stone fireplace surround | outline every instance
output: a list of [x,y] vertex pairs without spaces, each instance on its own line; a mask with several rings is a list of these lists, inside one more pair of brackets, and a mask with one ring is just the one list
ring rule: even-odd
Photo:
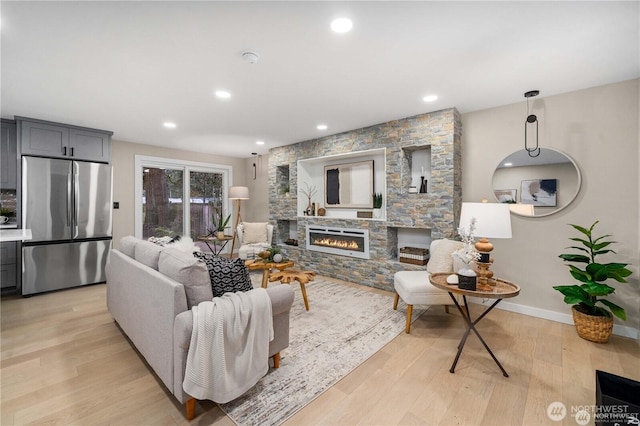
[[[319,274],[391,291],[393,290],[393,273],[402,270],[421,270],[425,267],[398,262],[398,232],[404,229],[422,229],[433,238],[454,238],[461,205],[461,120],[457,110],[452,108],[380,124],[339,134],[271,149],[269,153],[269,198],[270,222],[275,225],[274,242],[278,244],[285,256],[293,260],[299,268],[313,270]],[[297,161],[367,150],[385,148],[386,193],[382,195],[386,210],[386,220],[333,218],[313,216],[300,216],[297,211],[298,199]],[[369,260],[306,250],[306,229],[310,226],[348,228],[369,230]],[[414,152],[430,147],[431,157],[430,193],[407,193],[411,182],[412,156]],[[289,246],[282,243],[290,237],[299,240],[299,246]],[[296,224],[297,236],[289,236],[291,224]],[[288,197],[281,191],[286,185],[291,189]],[[322,204],[322,199],[313,200]]]

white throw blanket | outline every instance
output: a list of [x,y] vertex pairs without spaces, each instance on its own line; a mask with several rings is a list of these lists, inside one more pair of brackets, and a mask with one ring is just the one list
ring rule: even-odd
[[268,372],[268,357],[269,343],[274,337],[271,301],[265,289],[260,288],[247,292],[227,293],[210,301],[205,301],[192,308],[193,316],[193,329],[188,354],[183,388],[185,392],[197,399],[207,399],[220,403],[226,403],[240,396],[256,384]]

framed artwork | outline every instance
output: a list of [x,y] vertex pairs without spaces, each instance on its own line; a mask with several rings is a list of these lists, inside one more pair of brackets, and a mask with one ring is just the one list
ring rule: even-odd
[[530,180],[523,180],[521,184],[521,203],[537,206],[555,207],[557,203],[557,179],[534,179]]
[[325,195],[325,208],[373,208],[373,200],[372,196],[374,188],[374,163],[372,159],[366,161],[334,165],[324,166]]
[[517,189],[501,189],[499,190],[494,190],[494,194],[499,203],[517,204]]

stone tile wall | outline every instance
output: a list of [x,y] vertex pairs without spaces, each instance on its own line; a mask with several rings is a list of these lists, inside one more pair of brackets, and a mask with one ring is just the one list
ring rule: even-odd
[[[320,274],[387,290],[393,291],[393,274],[400,270],[421,270],[425,267],[397,262],[398,228],[420,228],[429,230],[433,239],[455,237],[461,204],[461,120],[458,111],[454,108],[388,122],[339,134],[271,149],[269,155],[269,193],[270,221],[276,224],[274,242],[281,243],[288,237],[289,221],[297,221],[299,247],[280,245],[284,255],[295,261],[298,268],[312,270]],[[361,219],[341,219],[318,217],[297,217],[297,161],[326,156],[382,148],[386,148],[386,221]],[[369,229],[371,258],[366,260],[305,250],[305,232],[307,224]],[[431,149],[431,163],[430,192],[426,194],[409,194],[412,154],[418,149]],[[287,176],[291,194],[285,197],[281,191]]]

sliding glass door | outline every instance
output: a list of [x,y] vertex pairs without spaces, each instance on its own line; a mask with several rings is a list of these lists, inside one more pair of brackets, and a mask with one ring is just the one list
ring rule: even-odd
[[142,216],[143,238],[181,235],[184,229],[183,212],[184,199],[183,170],[149,167],[145,167],[142,176],[143,193],[142,198]]
[[221,173],[201,172],[192,171],[190,174],[190,182],[189,184],[191,193],[190,204],[191,235],[194,240],[198,236],[206,235],[210,232],[214,232],[212,221],[212,216],[215,211],[224,211],[225,200],[223,188],[223,183],[224,177]]
[[232,167],[142,156],[136,156],[136,210],[135,235],[142,238],[183,235],[187,235],[195,240],[199,236],[207,235],[213,229],[212,214],[217,210],[226,215],[230,213],[227,195]]

